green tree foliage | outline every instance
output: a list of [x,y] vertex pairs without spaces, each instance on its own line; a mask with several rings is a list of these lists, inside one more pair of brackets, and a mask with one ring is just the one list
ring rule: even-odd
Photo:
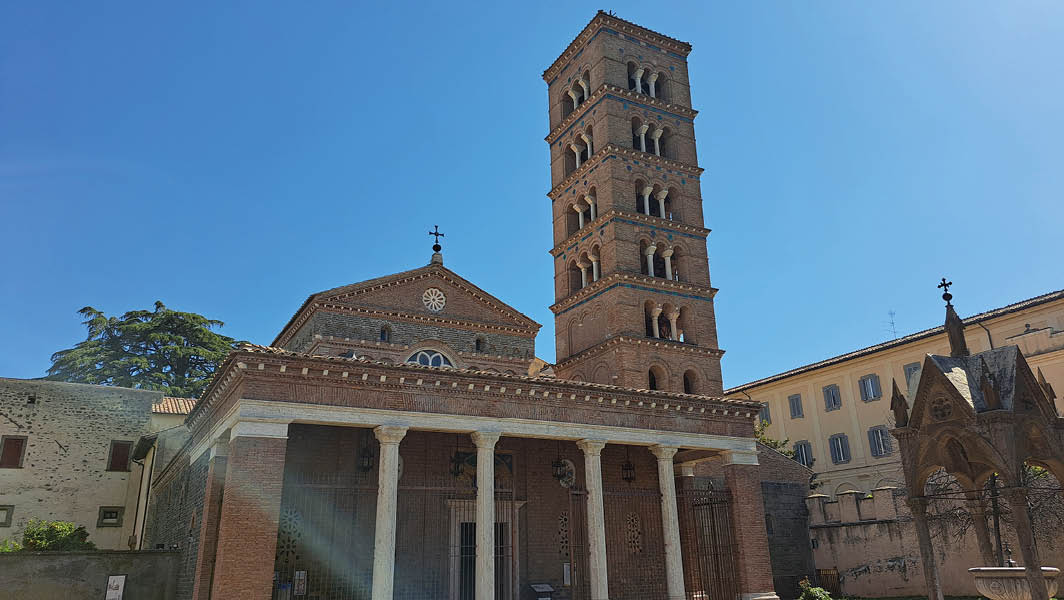
[[59,521],[49,521],[33,519],[29,523],[23,533],[22,543],[7,541],[0,544],[0,552],[35,551],[65,551],[96,550],[95,544],[86,540],[89,535],[84,526],[76,526],[73,522]]
[[800,592],[799,600],[831,600],[830,593],[821,587],[816,587],[812,586],[808,578],[804,578],[799,581]]
[[794,450],[789,447],[789,439],[781,440],[770,438],[765,432],[769,423],[759,420],[755,430],[757,441],[775,450],[788,457],[794,458]]
[[93,307],[85,307],[79,311],[88,330],[88,338],[74,347],[54,353],[47,379],[81,383],[111,385],[163,391],[172,396],[199,397],[218,366],[238,342],[213,330],[225,324],[194,313],[175,311],[156,300],[153,310],[133,310],[119,317],[109,317]]

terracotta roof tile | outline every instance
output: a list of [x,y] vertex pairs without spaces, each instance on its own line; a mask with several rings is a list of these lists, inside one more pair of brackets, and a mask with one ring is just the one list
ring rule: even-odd
[[191,412],[197,403],[197,399],[191,398],[164,397],[161,402],[152,405],[152,413],[157,414],[187,415]]

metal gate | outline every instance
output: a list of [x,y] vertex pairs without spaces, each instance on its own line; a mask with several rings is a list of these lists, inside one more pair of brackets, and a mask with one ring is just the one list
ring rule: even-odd
[[326,475],[312,474],[284,487],[278,528],[273,600],[297,600],[301,598],[319,598],[323,600],[361,600],[369,596],[372,573],[372,560],[376,505],[376,487],[367,484],[364,478],[330,474]]
[[727,491],[687,489],[677,494],[680,510],[687,596],[689,600],[734,600],[739,597],[739,584],[737,576],[737,553],[731,516],[731,497]]
[[603,498],[608,569],[609,595],[610,600],[664,600],[667,595],[665,578],[664,541],[662,526],[662,496],[659,489],[624,488],[604,490]]
[[[587,490],[574,486],[569,489],[569,503],[568,520],[569,588],[571,600],[590,600],[590,583],[587,575],[589,566],[587,527]],[[566,576],[563,572],[563,583]]]

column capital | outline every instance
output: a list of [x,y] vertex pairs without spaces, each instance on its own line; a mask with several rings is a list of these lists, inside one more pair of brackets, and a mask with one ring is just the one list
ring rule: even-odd
[[654,318],[655,317],[659,316],[663,310],[663,308],[659,305],[655,305],[655,307],[651,310],[651,314]]
[[406,435],[408,428],[401,426],[378,426],[373,429],[375,436],[381,444],[399,444]]
[[655,82],[658,77],[658,73],[656,72],[652,72],[648,77],[648,82]]
[[589,260],[593,263],[594,263],[599,261],[599,257],[596,255],[588,255]]
[[661,462],[667,461],[671,462],[673,458],[678,451],[678,447],[659,445],[654,445],[649,447],[651,452]]
[[576,444],[586,455],[597,456],[600,454],[607,442],[605,440],[587,439],[581,439],[576,442]]
[[501,436],[501,432],[495,432],[475,431],[470,433],[471,440],[478,449],[493,449],[497,442]]
[[574,212],[579,213],[583,212],[583,208],[580,204],[576,203],[574,203],[571,207],[571,208]]
[[649,129],[649,125],[645,124],[644,124],[637,130],[637,134],[640,135],[644,135]]
[[220,438],[211,443],[209,453],[210,451],[209,460],[213,460],[215,458],[220,457],[224,458],[228,456],[229,452],[229,440],[224,438]]
[[660,137],[663,133],[663,129],[659,128],[660,129],[655,129],[651,134],[651,139],[656,139]]
[[674,472],[678,475],[682,477],[694,477],[695,473],[695,463],[682,463],[675,466]]
[[662,256],[665,258],[670,258],[674,253],[674,248],[670,247],[662,251]]
[[663,189],[661,190],[660,190],[656,193],[654,195],[656,199],[661,200],[665,199],[668,195],[668,189]]
[[591,139],[590,138],[586,133],[581,133],[580,132],[579,137],[585,141],[585,143],[590,144]]
[[283,423],[248,421],[239,421],[230,429],[230,441],[234,441],[239,437],[247,437],[266,438],[287,439],[288,423]]
[[646,247],[645,253],[647,256],[651,256],[655,254],[657,247],[657,246],[653,244]]
[[666,315],[667,319],[671,321],[676,321],[678,318],[680,314],[678,311],[674,311],[667,314]]

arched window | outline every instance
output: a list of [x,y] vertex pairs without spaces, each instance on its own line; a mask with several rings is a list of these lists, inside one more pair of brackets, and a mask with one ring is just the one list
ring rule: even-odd
[[696,393],[696,377],[693,371],[688,370],[684,373],[683,378],[684,393],[688,394],[692,394]]
[[387,325],[383,325],[380,330],[380,341],[382,342],[391,343],[391,328]]
[[483,337],[478,336],[475,340],[474,347],[474,351],[478,353],[485,352],[486,346],[485,341]]
[[633,117],[631,122],[632,126],[632,141],[633,149],[638,151],[645,152],[647,151],[648,143],[647,137],[648,127],[639,117]]
[[449,359],[437,351],[431,350],[422,350],[415,353],[408,358],[406,362],[416,364],[427,366],[444,367],[454,367]]
[[656,375],[653,369],[648,371],[648,389],[653,390],[658,390],[658,383]]

